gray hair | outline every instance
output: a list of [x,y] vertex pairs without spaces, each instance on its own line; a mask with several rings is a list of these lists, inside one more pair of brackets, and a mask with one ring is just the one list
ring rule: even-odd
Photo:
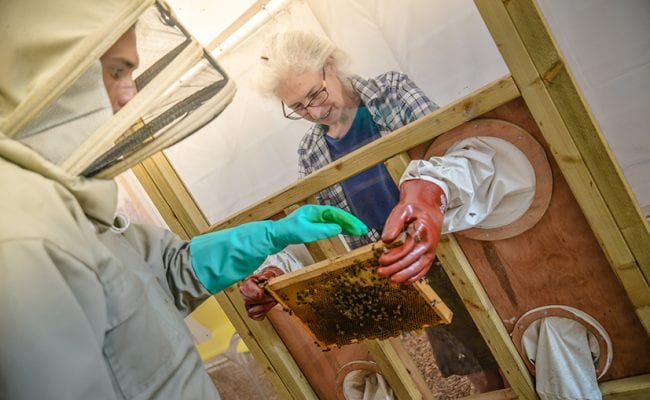
[[306,31],[286,31],[274,34],[264,47],[261,58],[261,63],[257,77],[257,88],[261,95],[268,97],[277,97],[277,91],[279,83],[286,78],[309,71],[320,71],[329,60],[335,65],[339,79],[343,82],[347,82],[348,73],[344,71],[349,59],[346,53],[341,50],[328,39]]

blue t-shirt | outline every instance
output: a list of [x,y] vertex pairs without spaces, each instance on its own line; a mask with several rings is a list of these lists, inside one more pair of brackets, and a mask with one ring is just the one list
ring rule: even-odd
[[[341,183],[348,203],[352,212],[370,227],[381,231],[390,212],[399,200],[399,190],[383,163],[381,163],[349,178]],[[358,109],[350,130],[341,139],[334,139],[326,135],[325,136],[333,161],[381,137],[378,129],[366,107],[362,105]]]

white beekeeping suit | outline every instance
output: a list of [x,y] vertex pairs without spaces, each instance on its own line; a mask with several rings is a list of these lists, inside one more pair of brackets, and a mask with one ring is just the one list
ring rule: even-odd
[[[173,120],[174,109],[162,109],[152,98],[173,98],[181,89],[175,83],[194,66],[206,63],[203,50],[194,39],[185,36],[163,5],[149,1],[115,0],[89,1],[53,0],[0,1],[0,183],[4,189],[0,204],[0,355],[0,399],[172,399],[189,398],[216,399],[220,398],[199,357],[182,318],[211,294],[198,279],[192,267],[187,243],[163,228],[129,225],[115,216],[117,189],[112,177],[147,155],[193,132],[197,126],[216,116],[231,99],[234,90],[221,75],[220,87],[230,87],[219,95],[200,99],[193,117],[184,109],[182,121],[165,127],[165,136],[156,131],[118,155],[114,151],[134,123],[150,128],[156,117],[164,114]],[[182,60],[159,64],[142,53],[144,68],[152,73],[141,84],[141,92],[114,117],[103,84],[99,57],[138,20],[138,29],[146,29],[150,21],[158,21],[163,26],[158,31],[175,32]],[[83,172],[105,153],[114,157],[95,172],[103,175],[103,180]],[[166,39],[175,44],[172,33]]]

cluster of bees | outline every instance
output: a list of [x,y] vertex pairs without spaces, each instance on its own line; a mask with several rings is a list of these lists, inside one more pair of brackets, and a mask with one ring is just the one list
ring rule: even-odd
[[327,344],[343,345],[365,339],[383,339],[398,335],[403,331],[421,329],[425,317],[430,319],[430,315],[422,315],[422,307],[429,308],[417,290],[411,286],[393,283],[377,275],[376,270],[378,253],[375,257],[363,262],[356,260],[349,266],[332,272],[326,272],[304,283],[291,297],[285,293],[280,293],[281,298],[291,305],[292,310],[310,329],[319,340]]

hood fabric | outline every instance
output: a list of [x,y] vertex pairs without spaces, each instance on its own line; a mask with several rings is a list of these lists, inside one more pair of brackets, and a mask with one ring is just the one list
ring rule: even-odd
[[112,117],[111,106],[101,79],[101,63],[97,61],[59,98],[24,129],[19,132],[15,138],[36,151],[55,164],[59,165],[65,160],[102,125]]
[[112,180],[87,179],[71,175],[36,152],[18,141],[13,140],[0,133],[0,157],[9,161],[23,168],[34,172],[51,180],[58,182],[74,195],[88,217],[107,226],[111,226],[117,205],[117,184]]
[[61,184],[73,194],[89,217],[107,225],[111,225],[117,202],[117,189],[113,180],[84,179],[71,175],[57,165],[100,126],[111,118],[110,104],[102,82],[99,58],[125,30],[135,22],[140,14],[153,1],[105,0],[76,1],[68,0],[23,0],[0,2],[0,72],[0,157]]
[[135,23],[142,12],[152,4],[153,0],[89,0],[80,2],[72,0],[22,0],[0,2],[0,66],[0,129],[7,137],[13,137],[56,101],[127,29]]

